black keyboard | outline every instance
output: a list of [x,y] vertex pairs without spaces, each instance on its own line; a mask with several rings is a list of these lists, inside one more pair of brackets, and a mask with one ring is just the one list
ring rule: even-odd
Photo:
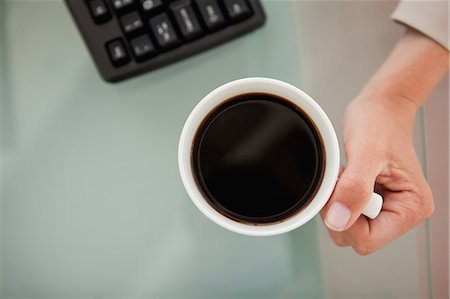
[[65,0],[68,7],[80,31],[102,77],[108,82],[116,82],[150,71],[218,45],[244,34],[263,25],[265,20],[265,15],[259,0],[179,0],[175,1],[165,0]]

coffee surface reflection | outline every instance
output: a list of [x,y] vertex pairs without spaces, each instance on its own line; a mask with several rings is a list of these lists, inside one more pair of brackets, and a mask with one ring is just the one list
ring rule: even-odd
[[288,101],[269,94],[245,94],[226,101],[207,116],[196,133],[192,153],[192,162],[196,181],[210,205],[220,213],[239,222],[263,224],[281,221],[299,212],[312,200],[322,181],[325,164],[323,144],[317,130],[307,115],[300,109]]

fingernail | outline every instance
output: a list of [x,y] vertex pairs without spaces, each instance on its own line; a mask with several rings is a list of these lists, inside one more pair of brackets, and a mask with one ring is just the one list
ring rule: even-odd
[[351,216],[351,211],[344,204],[337,202],[333,202],[330,207],[326,215],[325,219],[325,223],[327,227],[333,230],[338,231],[343,231],[345,228]]

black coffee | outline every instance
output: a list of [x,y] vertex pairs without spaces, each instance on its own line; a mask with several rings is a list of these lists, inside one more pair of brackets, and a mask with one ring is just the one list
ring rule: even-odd
[[325,164],[322,141],[315,127],[307,115],[300,109],[284,99],[268,94],[244,94],[225,102],[209,115],[201,125],[195,138],[192,155],[194,173],[197,183],[212,207],[227,217],[242,222],[257,224],[277,222],[286,219],[306,207],[314,196],[322,180]]

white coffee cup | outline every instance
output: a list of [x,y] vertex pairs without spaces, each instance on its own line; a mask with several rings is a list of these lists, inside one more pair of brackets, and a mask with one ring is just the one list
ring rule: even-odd
[[[217,88],[204,97],[197,105],[189,116],[182,131],[179,143],[178,154],[179,171],[185,188],[192,201],[202,213],[215,223],[229,230],[242,234],[256,236],[265,236],[281,234],[299,227],[307,222],[320,212],[331,196],[338,178],[340,163],[339,143],[334,129],[329,119],[323,110],[311,97],[301,90],[287,83],[274,79],[255,77],[237,80],[227,83]],[[323,143],[326,162],[323,178],[314,197],[306,207],[293,216],[278,222],[266,224],[250,224],[237,221],[227,217],[215,210],[204,196],[196,182],[191,161],[192,149],[197,131],[205,118],[212,111],[226,101],[239,95],[250,93],[262,93],[275,95],[289,101],[307,114],[317,128]],[[382,206],[382,197],[378,194],[374,193],[364,210],[363,214],[372,219],[378,215]]]

